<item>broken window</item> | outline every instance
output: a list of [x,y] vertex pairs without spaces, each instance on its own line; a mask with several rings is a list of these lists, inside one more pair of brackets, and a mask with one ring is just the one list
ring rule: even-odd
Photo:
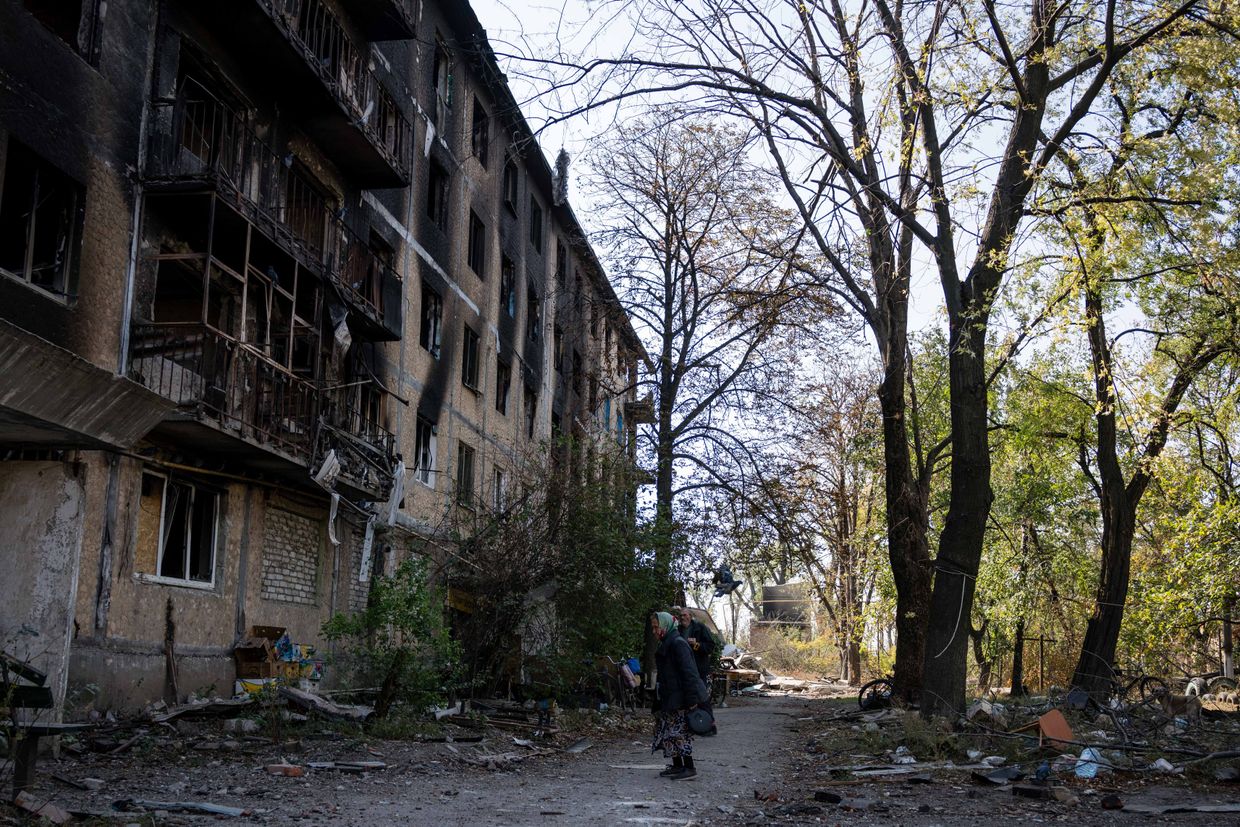
[[415,447],[415,467],[414,472],[417,479],[424,484],[433,487],[432,476],[435,469],[437,427],[429,420],[420,416],[416,420]]
[[510,388],[512,371],[510,365],[497,359],[496,382],[496,397],[495,406],[497,411],[505,416],[507,412],[507,401]]
[[542,209],[535,198],[531,195],[530,202],[529,239],[531,244],[535,250],[541,253],[543,248],[543,216]]
[[486,238],[486,227],[475,212],[470,210],[469,223],[467,262],[471,270],[481,278],[485,278]]
[[423,282],[422,289],[422,294],[420,336],[420,343],[421,347],[431,353],[434,358],[439,359],[441,334],[440,333],[443,309],[442,297],[431,287]]
[[57,296],[68,296],[74,286],[84,209],[84,192],[81,186],[16,140],[9,139],[0,193],[0,270]]
[[435,49],[431,78],[435,100],[434,119],[434,125],[441,130],[446,129],[448,116],[452,108],[453,78],[450,54],[445,44],[441,42],[437,42]]
[[456,496],[458,504],[467,508],[472,508],[474,504],[474,470],[475,450],[470,446],[461,440],[458,447]]
[[217,492],[194,483],[151,471],[142,473],[139,525],[138,569],[144,573],[168,580],[211,585],[214,577],[214,557],[218,520],[219,496]]
[[92,65],[98,65],[100,42],[101,19],[100,8],[103,0],[24,0],[23,4],[30,13]]
[[527,293],[527,337],[530,342],[537,342],[541,336],[541,303],[537,292],[531,287]]
[[447,173],[439,163],[432,161],[429,167],[427,201],[427,215],[440,230],[446,232],[448,224],[449,178]]
[[475,97],[473,103],[471,138],[471,146],[473,154],[484,168],[487,167],[488,161],[490,128],[489,117],[481,102]]
[[558,372],[563,369],[563,333],[560,326],[556,325],[554,329],[553,338],[553,363],[554,369]]
[[465,386],[475,391],[479,391],[479,360],[480,340],[478,335],[467,324],[464,328],[462,359],[462,381]]
[[506,505],[506,475],[503,469],[497,466],[493,470],[492,499],[493,510],[497,512],[502,512]]
[[582,393],[583,361],[579,352],[574,350],[572,356],[572,371],[571,382],[573,391],[580,397]]
[[519,191],[518,173],[515,161],[510,158],[506,161],[503,172],[502,190],[504,205],[515,214],[517,210]]
[[501,312],[506,313],[509,318],[515,318],[516,308],[516,285],[515,266],[511,259],[506,256],[502,256],[501,261],[500,302]]

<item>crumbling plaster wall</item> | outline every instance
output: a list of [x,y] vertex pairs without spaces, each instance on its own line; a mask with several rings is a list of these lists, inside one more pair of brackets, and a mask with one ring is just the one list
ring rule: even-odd
[[64,701],[74,614],[74,594],[83,534],[85,468],[79,464],[49,461],[28,462],[0,461],[0,513],[7,516],[0,524],[0,595],[0,648],[47,673],[58,707]]
[[[74,685],[89,686],[97,708],[131,709],[163,697],[165,677],[163,645],[166,601],[173,602],[180,695],[213,688],[221,695],[230,695],[235,677],[231,650],[239,635],[255,625],[286,627],[294,642],[314,644],[324,653],[329,650],[320,629],[338,604],[343,610],[348,604],[350,550],[344,545],[339,552],[326,540],[326,504],[239,482],[221,481],[220,525],[213,587],[202,588],[156,582],[136,569],[137,519],[142,463],[123,458],[117,521],[118,548],[113,561],[110,596],[103,629],[91,632],[98,601],[99,533],[82,558],[83,582],[78,590],[79,635],[74,642],[72,672]],[[314,589],[308,594],[299,591],[295,601],[264,594],[264,575],[273,572],[269,541],[279,569],[291,549],[315,562]],[[97,500],[100,532],[106,497]],[[313,526],[313,548],[307,548],[306,526]]]

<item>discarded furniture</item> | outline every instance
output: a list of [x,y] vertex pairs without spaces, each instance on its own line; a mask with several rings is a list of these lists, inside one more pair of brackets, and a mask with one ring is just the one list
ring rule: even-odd
[[[40,738],[79,732],[91,728],[91,724],[72,724],[45,722],[15,722],[11,716],[0,725],[0,729],[10,741],[14,759],[14,798],[31,786],[36,764]],[[21,709],[51,709],[55,704],[45,673],[6,653],[0,651],[0,703],[6,704],[10,711]]]

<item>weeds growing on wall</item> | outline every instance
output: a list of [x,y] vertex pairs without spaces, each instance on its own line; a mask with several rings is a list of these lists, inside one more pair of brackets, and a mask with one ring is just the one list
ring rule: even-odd
[[341,644],[337,663],[353,686],[379,688],[375,715],[384,718],[395,703],[406,704],[418,710],[442,702],[454,687],[459,663],[459,648],[449,635],[444,621],[442,592],[430,584],[425,559],[411,556],[400,562],[392,575],[374,574],[365,610],[352,614],[338,613],[324,624],[323,633],[328,640]]

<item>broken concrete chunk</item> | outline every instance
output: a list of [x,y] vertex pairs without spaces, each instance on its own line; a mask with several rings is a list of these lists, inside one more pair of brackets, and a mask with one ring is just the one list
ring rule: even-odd
[[224,731],[236,734],[250,734],[258,732],[260,728],[259,722],[253,719],[241,718],[235,718],[224,721]]
[[21,809],[37,817],[58,825],[69,823],[72,819],[70,813],[49,801],[46,801],[36,798],[24,789],[14,798],[14,804]]

